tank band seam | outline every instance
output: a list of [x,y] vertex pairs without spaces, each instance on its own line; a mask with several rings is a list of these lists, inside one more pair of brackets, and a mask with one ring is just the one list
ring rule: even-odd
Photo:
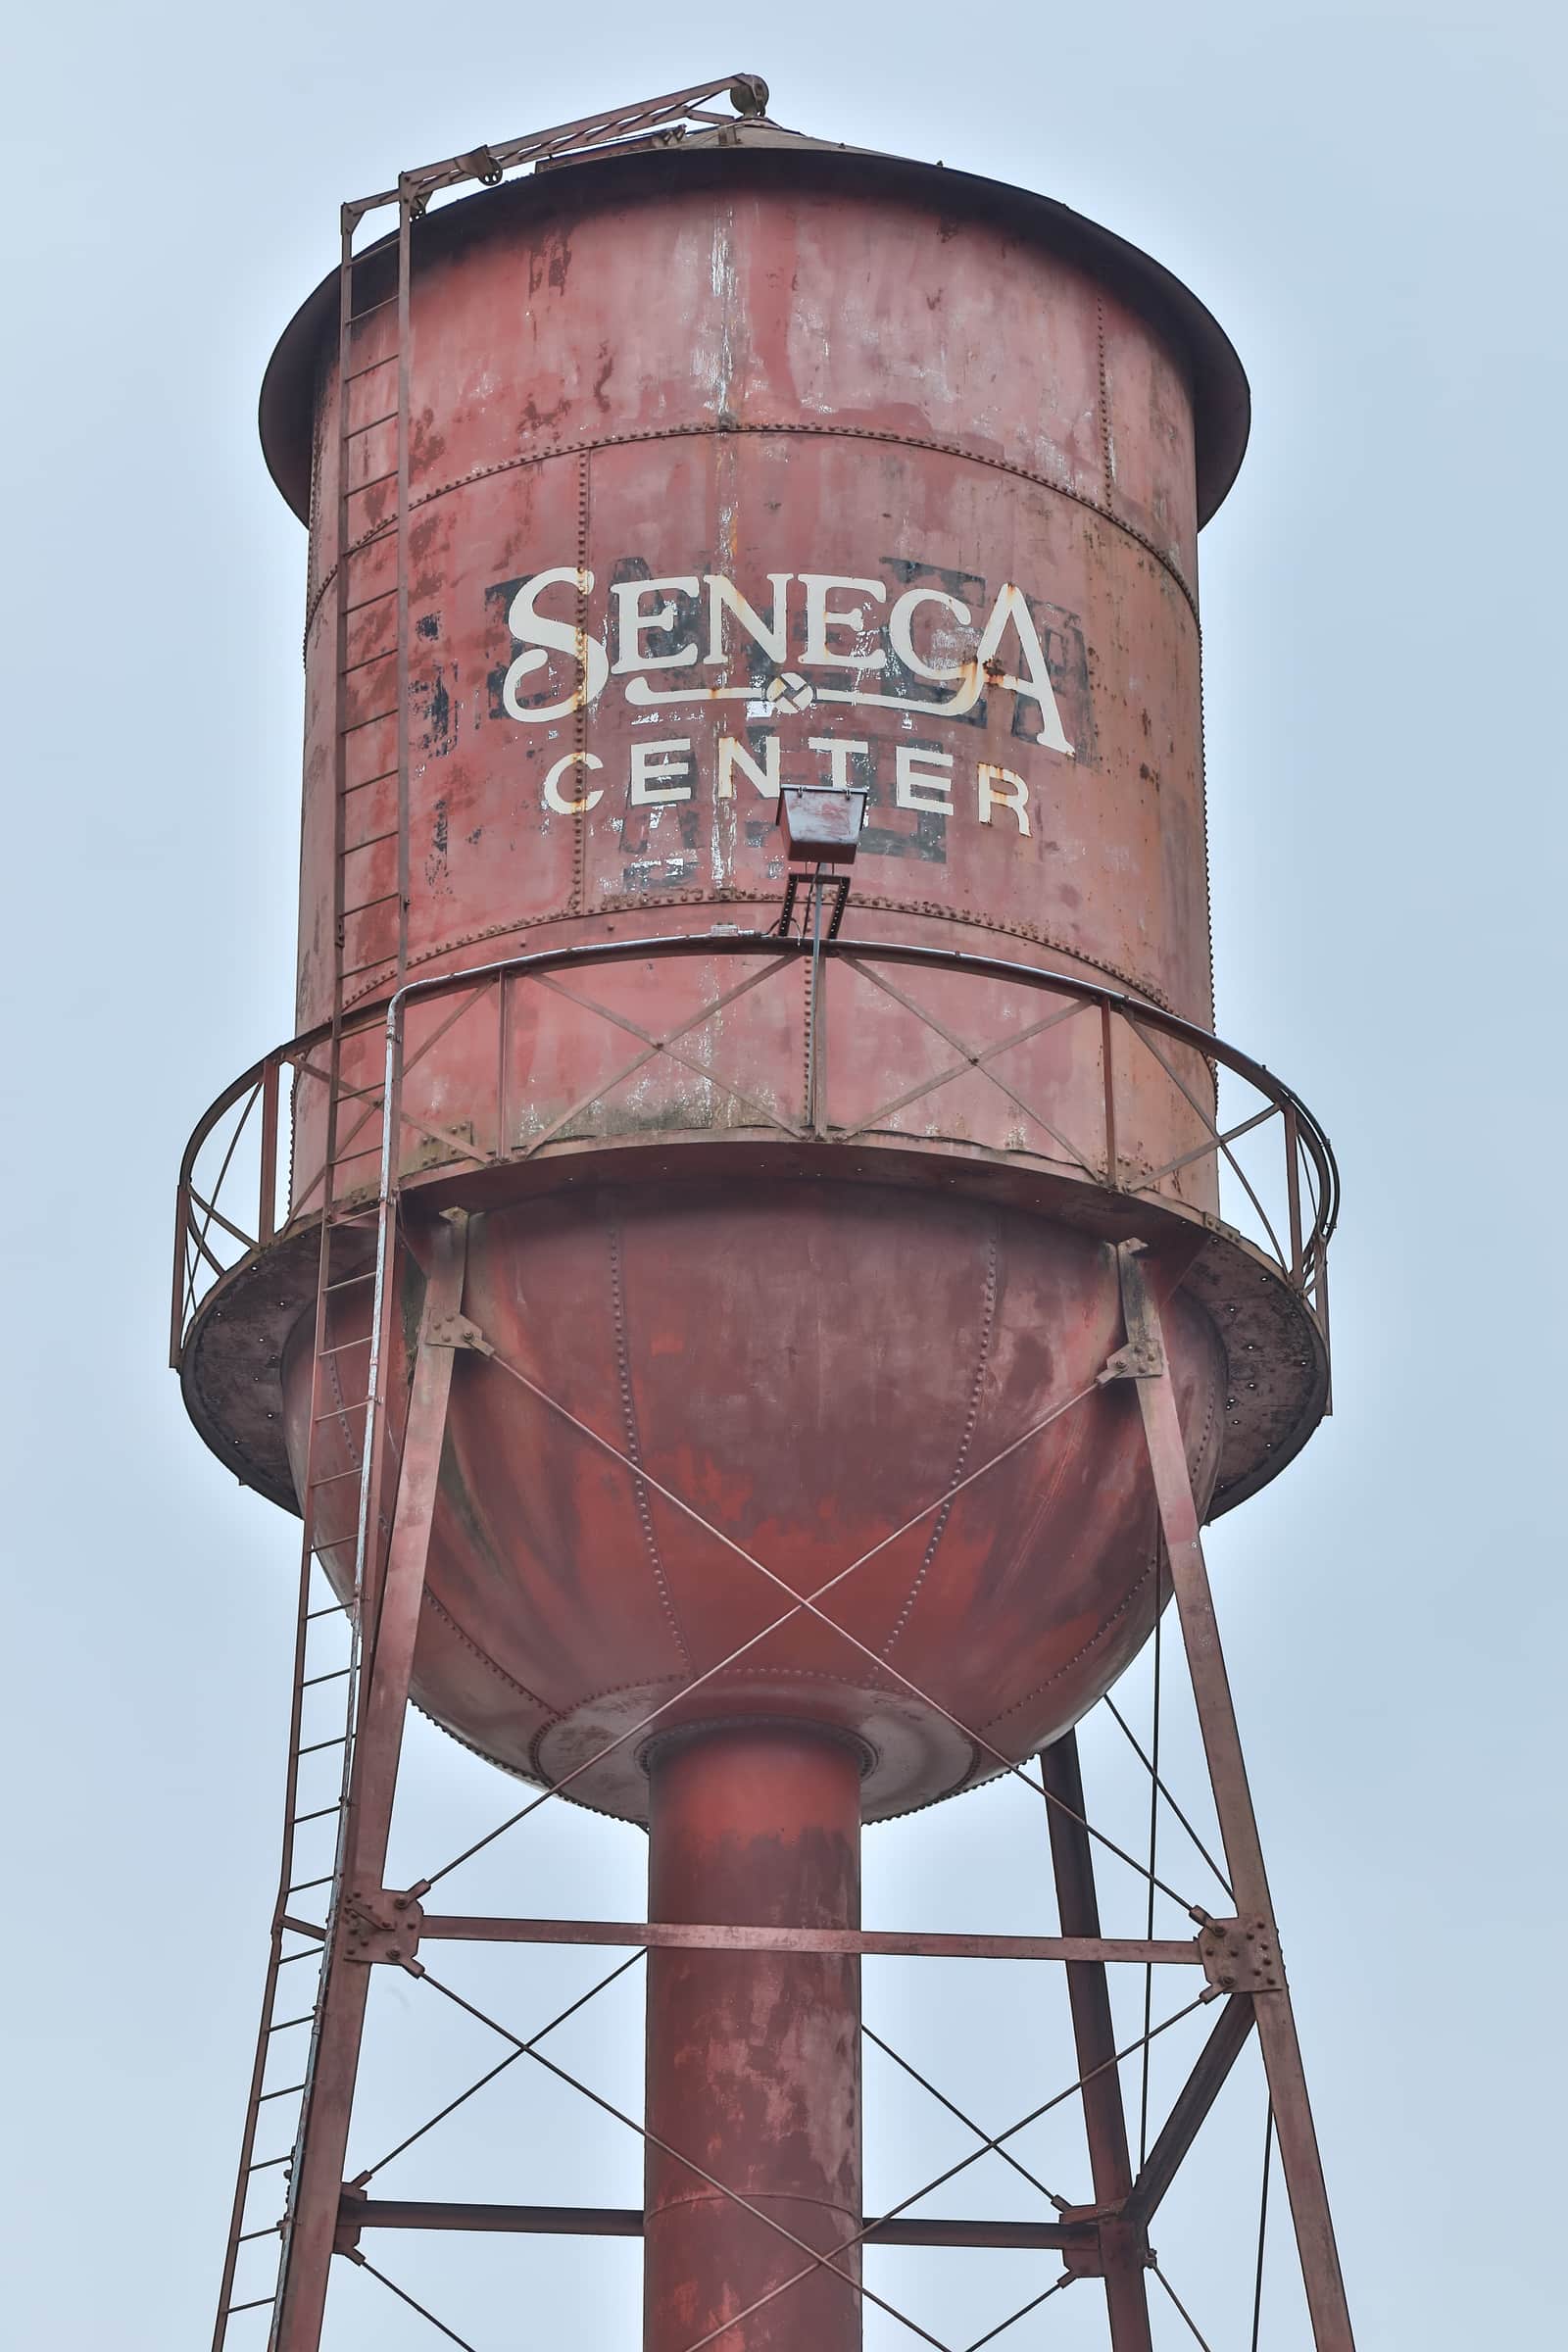
[[693,1660],[673,1599],[652,1517],[647,1484],[641,1474],[642,1458],[639,1428],[630,1374],[622,1268],[622,1240],[619,1219],[612,1219],[607,1226],[612,1312],[616,1357],[616,1369],[627,1453],[634,1466],[635,1506],[646,1554],[664,1615],[684,1667],[690,1672]]
[[[858,2232],[861,2219],[851,2207],[832,2200],[798,2191],[752,2188],[744,2192],[751,2203],[768,2202],[810,2205],[828,2213],[843,2216]],[[668,2213],[692,2206],[735,2207],[735,2196],[731,2191],[703,2189],[662,2200],[647,2209],[646,2220],[650,2222]],[[827,2249],[831,2252],[844,2249]]]
[[514,1677],[466,1632],[446,1606],[426,1584],[423,1594],[424,1602],[444,1623],[449,1631],[478,1661],[518,1694],[548,1716],[553,1712],[545,1699]]
[[[686,906],[758,905],[776,909],[780,900],[773,894],[731,886],[663,894],[608,894],[589,914],[563,908],[548,914],[506,919],[453,937],[407,959],[410,971],[463,949],[515,933],[525,934],[564,921],[592,922],[602,915]],[[1153,983],[1030,924],[1006,921],[972,910],[958,910],[931,902],[856,892],[851,902],[855,908],[918,916],[1024,940],[1104,974],[1131,993],[1170,1012],[1176,1009],[1167,994]],[[353,1008],[373,1001],[397,966],[390,960],[347,1002]],[[876,943],[860,942],[861,952],[874,956]]]
[[[540,466],[557,459],[577,459],[599,450],[647,445],[662,441],[710,437],[719,439],[750,435],[788,435],[854,440],[945,456],[1018,479],[1066,499],[1125,535],[1152,557],[1177,587],[1200,636],[1201,630],[1196,593],[1170,556],[1148,534],[1096,498],[1014,461],[957,445],[882,428],[834,422],[734,420],[723,424],[709,421],[588,438],[500,460],[424,490],[408,501],[409,513],[472,484],[523,466]],[[349,560],[396,530],[395,520],[381,520],[347,547]],[[305,618],[306,643],[319,606],[337,573],[335,563],[319,582]]]
[[[999,1283],[1000,1221],[993,1217],[983,1286],[984,1309],[967,1411],[949,1482],[950,1490],[957,1488],[962,1476],[977,1423],[994,1335]],[[938,1511],[924,1554],[895,1625],[882,1649],[884,1659],[889,1656],[903,1633],[939,1549],[952,1513],[955,1494],[950,1491]]]

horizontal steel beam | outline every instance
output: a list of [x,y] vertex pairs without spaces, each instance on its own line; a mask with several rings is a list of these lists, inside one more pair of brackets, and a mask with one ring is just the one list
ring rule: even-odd
[[419,1939],[508,1943],[558,1943],[766,1952],[790,1951],[840,1955],[900,1956],[1177,1965],[1202,1965],[1199,1940],[1121,1939],[1093,1936],[1035,1936],[646,1922],[522,1919],[461,1915],[424,1915],[417,1928]]
[[[370,2199],[345,2191],[340,2208],[340,2231],[370,2228],[407,2230],[627,2237],[642,2237],[644,2221],[642,2209]],[[898,2218],[866,2224],[866,2240],[885,2245],[977,2249],[1056,2250],[1093,2248],[1098,2234],[1094,2221],[1037,2223]]]

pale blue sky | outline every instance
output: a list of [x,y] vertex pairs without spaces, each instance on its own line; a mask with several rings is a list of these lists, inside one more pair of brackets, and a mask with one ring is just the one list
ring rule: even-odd
[[[206,2341],[272,1893],[294,1526],[225,1477],[188,1427],[163,1360],[172,1183],[184,1136],[208,1100],[291,1025],[304,538],[263,472],[254,399],[275,332],[334,257],[338,200],[408,165],[735,67],[765,73],[783,122],[1034,185],[1144,245],[1196,288],[1234,337],[1254,387],[1252,450],[1201,549],[1219,1028],[1297,1084],[1334,1136],[1347,1187],[1334,1285],[1338,1415],[1279,1483],[1217,1530],[1210,1550],[1362,2344],[1435,2352],[1544,2343],[1559,2329],[1562,1570],[1559,1455],[1562,826],[1562,36],[1559,11],[1525,6],[1109,4],[1091,12],[798,4],[741,33],[733,8],[539,10],[280,0],[259,12],[81,2],[12,23],[5,448],[11,719],[5,1426],[10,1577],[8,2042],[10,2339],[30,2352],[168,2352]],[[635,2248],[383,2240],[377,2257],[482,2345],[634,2343]],[[1003,1928],[1046,1919],[1047,1857],[1035,1812],[1004,1788],[867,1838],[870,1917]],[[406,2193],[632,2200],[637,2150],[545,2081],[511,2078],[402,2176]],[[995,2125],[1071,2070],[1042,1988],[896,1973],[867,1976],[868,2012]],[[1212,2165],[1161,2217],[1160,2254],[1218,2352],[1247,2343],[1244,2237],[1263,2108],[1249,2071],[1214,2119]],[[466,1883],[471,1908],[636,1909],[643,1849],[633,1833],[554,1807]],[[416,1992],[395,1986],[376,2031],[388,2058],[366,2120],[391,2139],[490,2056],[476,2037],[415,2040]],[[421,1728],[410,1853],[452,1848],[506,1808],[508,1786]],[[872,2075],[871,2200],[901,2193],[961,2144],[936,2111]],[[963,2300],[950,2262],[884,2256],[884,2290],[963,2342],[1044,2281],[1018,2268]],[[519,2031],[591,1974],[591,1954],[470,1969]],[[635,2082],[636,1973],[561,2051],[612,2089]],[[358,2278],[338,2297],[333,2345],[395,2352],[440,2340]],[[1104,2341],[1099,2294],[1079,2287],[1002,2342],[1077,2352]],[[1096,1816],[1136,1836],[1141,1794],[1098,1729],[1083,1743]],[[1288,2287],[1264,2329],[1269,2352],[1305,2341]],[[1067,2125],[1039,2153],[1074,2188],[1083,2168]],[[1002,2208],[1006,2177],[977,2171],[970,2211]],[[1137,1885],[1105,1899],[1136,1930]]]

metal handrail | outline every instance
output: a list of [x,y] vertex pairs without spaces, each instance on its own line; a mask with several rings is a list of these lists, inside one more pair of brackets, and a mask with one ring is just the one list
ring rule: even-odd
[[[1208,1138],[1138,1187],[1115,1183],[1115,1107],[1106,1051],[1107,1179],[1085,1164],[1085,1178],[1124,1197],[1149,1197],[1153,1185],[1195,1159],[1224,1156],[1249,1194],[1274,1245],[1275,1258],[1291,1287],[1315,1298],[1323,1321],[1326,1248],[1339,1216],[1340,1176],[1327,1134],[1299,1097],[1264,1065],[1198,1025],[1128,992],[1067,973],[956,950],[844,937],[816,943],[758,930],[670,934],[552,949],[407,982],[393,996],[368,1004],[343,1025],[351,1038],[385,1029],[389,1068],[396,1065],[408,1006],[541,973],[676,955],[846,958],[954,972],[1040,989],[1101,1008],[1103,1037],[1117,1018],[1152,1052],[1209,1132]],[[329,1020],[316,1025],[252,1064],[211,1103],[186,1144],[178,1178],[171,1329],[171,1363],[178,1370],[186,1339],[207,1291],[234,1267],[221,1264],[213,1246],[214,1226],[239,1244],[247,1259],[269,1247],[280,1231],[274,1209],[284,1069],[299,1073],[333,1031]],[[261,1103],[261,1195],[251,1231],[231,1193],[220,1200],[240,1130],[235,1132],[210,1198],[196,1188],[196,1168],[202,1151],[227,1114],[244,1102],[240,1127]],[[1283,1246],[1229,1144],[1275,1114],[1285,1123],[1291,1228],[1290,1249]],[[1267,1109],[1222,1132],[1152,1044],[1152,1036],[1188,1049],[1216,1070],[1233,1072],[1265,1099]],[[1311,1171],[1310,1224],[1303,1226],[1299,1187],[1302,1157]],[[319,1208],[286,1215],[281,1231],[318,1225]],[[801,1137],[831,1144],[829,1129]],[[209,1284],[199,1281],[204,1262],[213,1270]]]

